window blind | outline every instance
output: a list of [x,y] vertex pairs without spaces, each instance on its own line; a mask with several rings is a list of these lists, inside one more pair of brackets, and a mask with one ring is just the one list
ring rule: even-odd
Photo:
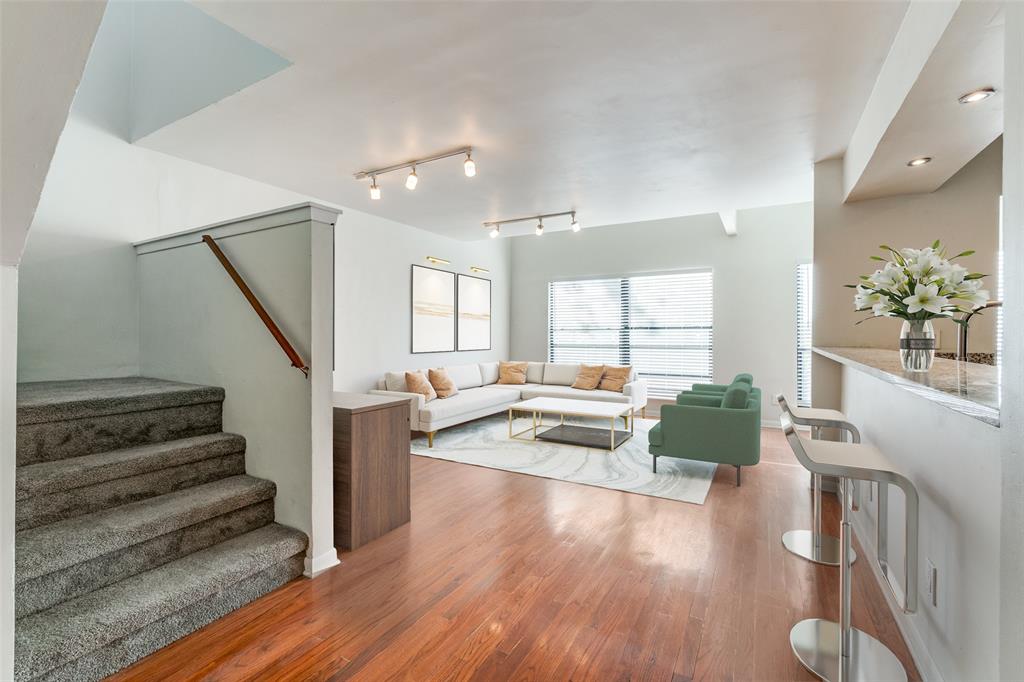
[[593,364],[632,365],[647,384],[648,396],[668,399],[698,382],[711,382],[713,373],[713,278],[710,269],[672,274],[551,282],[548,288],[548,361]]
[[811,407],[812,317],[813,285],[812,266],[809,262],[797,267],[796,333],[797,339],[797,404],[801,407]]

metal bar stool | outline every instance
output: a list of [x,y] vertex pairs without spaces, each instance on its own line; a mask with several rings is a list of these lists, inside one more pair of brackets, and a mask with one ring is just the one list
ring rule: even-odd
[[[822,484],[821,475],[812,473],[813,518],[811,530],[802,529],[786,531],[782,537],[783,546],[793,554],[816,563],[832,566],[840,566],[840,543],[838,538],[822,533]],[[775,397],[783,412],[789,415],[794,424],[811,427],[812,439],[819,440],[821,428],[834,428],[849,434],[854,445],[860,443],[860,434],[856,427],[850,423],[842,412],[836,410],[809,408],[791,408],[783,395],[779,394]],[[839,489],[839,496],[841,501],[845,496],[846,491]],[[856,553],[851,549],[851,562],[856,560]]]
[[[809,619],[798,622],[790,631],[790,642],[796,657],[809,671],[827,682],[880,681],[907,681],[906,671],[896,656],[880,641],[851,626],[851,564],[850,555],[852,539],[848,504],[843,503],[840,535],[840,623],[819,619]],[[792,417],[784,412],[781,421],[787,440],[800,463],[812,473],[839,477],[842,482],[861,480],[877,482],[880,489],[891,483],[902,489],[906,498],[904,583],[905,587],[902,609],[909,614],[917,610],[918,526],[918,497],[916,489],[907,477],[899,473],[883,453],[870,445],[803,439],[797,434]],[[879,504],[879,540],[887,523],[887,509]],[[887,583],[896,601],[901,602],[886,571]]]

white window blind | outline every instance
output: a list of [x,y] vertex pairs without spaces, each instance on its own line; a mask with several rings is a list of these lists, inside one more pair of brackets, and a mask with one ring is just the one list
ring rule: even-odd
[[632,365],[647,384],[649,397],[669,398],[699,382],[710,382],[712,378],[713,302],[713,278],[710,269],[672,274],[554,282],[549,283],[548,310],[548,361],[593,364]]
[[812,325],[812,314],[813,288],[812,265],[808,263],[797,266],[796,334],[797,338],[797,404],[801,407],[811,407]]

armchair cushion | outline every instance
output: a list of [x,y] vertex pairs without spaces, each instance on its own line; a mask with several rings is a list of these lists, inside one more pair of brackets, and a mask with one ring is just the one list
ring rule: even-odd
[[731,409],[741,409],[746,407],[750,394],[750,389],[747,384],[738,381],[728,388],[723,395],[721,402],[721,407]]

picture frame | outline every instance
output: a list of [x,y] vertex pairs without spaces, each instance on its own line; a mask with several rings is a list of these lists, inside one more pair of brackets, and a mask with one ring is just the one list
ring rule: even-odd
[[454,352],[456,348],[456,275],[452,272],[413,264],[411,268],[410,282],[411,304],[411,350],[412,354],[447,352]]
[[472,351],[491,350],[492,342],[492,285],[491,280],[470,275],[461,274],[457,275],[457,331],[456,335],[458,351]]

